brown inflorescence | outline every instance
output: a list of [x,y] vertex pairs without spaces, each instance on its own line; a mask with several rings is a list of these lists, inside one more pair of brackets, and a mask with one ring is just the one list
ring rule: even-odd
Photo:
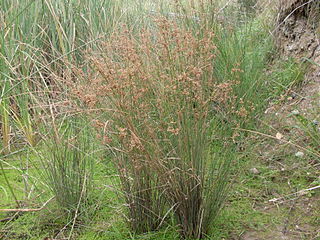
[[[115,163],[118,168],[123,191],[125,195],[131,227],[136,232],[144,232],[157,229],[163,222],[168,205],[172,206],[178,223],[181,229],[181,235],[185,237],[201,237],[207,230],[204,190],[206,170],[208,119],[213,103],[224,105],[233,101],[232,88],[236,81],[221,83],[214,78],[215,57],[217,53],[213,32],[205,29],[195,30],[180,27],[164,18],[155,20],[156,29],[146,29],[135,35],[124,26],[112,35],[109,40],[103,44],[103,52],[93,52],[89,58],[93,71],[99,72],[85,82],[76,86],[74,92],[88,108],[108,109],[105,115],[107,124],[98,120],[92,121],[95,128],[100,130],[99,139],[116,153]],[[238,114],[245,114],[244,108]],[[241,71],[235,68],[234,72]]]

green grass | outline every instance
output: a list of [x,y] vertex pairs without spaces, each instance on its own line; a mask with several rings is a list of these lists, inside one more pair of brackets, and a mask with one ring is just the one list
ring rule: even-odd
[[[302,170],[298,172],[295,169],[284,172],[277,170],[270,170],[268,165],[261,159],[257,162],[257,155],[253,154],[241,164],[242,172],[233,186],[231,195],[224,209],[216,220],[212,231],[212,235],[207,239],[227,239],[233,236],[240,236],[244,231],[252,229],[264,231],[270,231],[275,226],[284,222],[288,215],[289,207],[277,207],[267,203],[267,201],[273,198],[275,192],[280,196],[290,193],[294,189],[298,190],[308,187],[310,183],[310,177],[315,175]],[[83,226],[76,230],[74,237],[77,239],[116,239],[170,239],[175,240],[179,238],[174,229],[169,227],[162,230],[160,232],[137,236],[131,235],[126,225],[123,221],[122,214],[124,214],[121,203],[117,203],[117,198],[116,193],[108,188],[104,189],[105,185],[112,185],[116,182],[107,176],[114,171],[110,167],[100,162],[98,166],[94,182],[96,187],[93,201],[95,205],[90,219],[85,218],[84,222],[80,223]],[[55,234],[65,226],[69,220],[61,212],[57,211],[57,207],[53,203],[48,205],[47,209],[36,213],[26,213],[16,220],[10,223],[6,226],[10,231],[9,239],[18,239],[23,236],[27,239],[38,239]],[[319,215],[315,212],[313,216],[304,220],[308,224],[317,225],[317,221]],[[250,167],[256,167],[261,172],[258,176],[249,172]],[[17,184],[17,174],[13,174],[9,176],[12,182]],[[292,187],[288,190],[287,179],[291,179]],[[271,207],[267,212],[262,211],[264,206]],[[307,161],[303,161],[305,166],[308,166]],[[67,235],[69,227],[67,229],[65,235]],[[288,163],[295,160],[288,160]],[[45,202],[44,197],[41,202]],[[246,150],[250,153],[251,149]],[[23,196],[22,192],[19,196]],[[265,226],[269,226],[267,230]]]

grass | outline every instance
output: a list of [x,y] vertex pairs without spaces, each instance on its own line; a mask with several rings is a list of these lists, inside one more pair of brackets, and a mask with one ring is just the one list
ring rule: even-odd
[[90,130],[83,124],[79,126],[79,120],[75,119],[68,119],[67,125],[63,124],[52,127],[57,130],[50,134],[49,133],[48,139],[45,140],[46,146],[40,155],[42,168],[44,169],[44,180],[51,190],[57,202],[61,208],[74,214],[82,211],[88,201],[92,184],[93,166],[94,159],[93,152],[94,145],[92,143],[92,138],[90,135]]
[[[251,14],[253,1],[244,1],[240,7],[249,11],[243,14],[237,5],[228,5],[226,1],[181,1],[156,3],[148,1],[89,1],[5,0],[0,3],[0,72],[1,88],[0,103],[2,147],[0,178],[0,208],[32,209],[26,213],[0,212],[0,239],[37,239],[50,238],[83,239],[177,239],[182,238],[239,239],[252,230],[261,230],[266,238],[290,218],[295,219],[305,213],[300,199],[293,201],[289,194],[318,184],[317,169],[309,162],[317,159],[319,139],[315,121],[319,116],[295,115],[296,129],[305,134],[305,141],[296,142],[316,154],[304,156],[296,167],[297,157],[283,144],[272,151],[263,147],[276,145],[273,139],[254,136],[239,129],[246,129],[273,134],[273,130],[263,128],[259,123],[270,100],[277,101],[279,95],[287,96],[303,80],[304,68],[294,60],[271,62],[270,56],[274,54],[273,44],[262,16]],[[303,216],[303,223],[313,228],[319,221],[319,214],[315,211],[310,218]],[[268,200],[283,197],[289,200],[274,206]],[[53,196],[56,197],[40,211],[34,211]],[[310,200],[319,198],[317,192],[309,192]],[[230,19],[229,23],[219,20],[219,13]],[[267,158],[258,152],[268,152]],[[296,231],[293,225],[285,228]]]
[[320,139],[319,128],[318,126],[319,124],[315,117],[313,120],[309,119],[310,117],[299,114],[295,114],[294,117],[297,123],[295,127],[302,131],[305,135],[306,138],[310,141],[305,144],[307,149],[308,148],[309,148],[310,154],[315,156],[316,157],[320,158],[320,153],[318,148],[320,144]]

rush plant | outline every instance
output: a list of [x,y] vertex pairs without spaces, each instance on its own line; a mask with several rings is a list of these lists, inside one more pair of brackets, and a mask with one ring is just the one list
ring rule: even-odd
[[114,162],[118,169],[122,187],[125,197],[129,222],[133,231],[140,233],[157,229],[163,224],[167,216],[173,215],[183,238],[200,238],[209,232],[209,227],[222,205],[226,197],[228,182],[227,178],[231,157],[215,152],[224,150],[223,140],[215,140],[215,149],[211,146],[216,127],[220,121],[213,106],[219,106],[226,109],[230,106],[236,97],[232,95],[232,86],[237,83],[231,80],[221,84],[215,78],[213,72],[215,63],[216,49],[213,32],[205,28],[196,31],[185,27],[180,27],[164,18],[156,19],[152,31],[147,29],[141,31],[139,35],[134,35],[127,29],[123,29],[113,35],[109,41],[105,43],[103,52],[95,53],[90,59],[93,70],[100,72],[81,85],[76,86],[74,92],[89,108],[97,108],[109,109],[104,114],[104,120],[95,120],[96,129],[102,129],[101,139],[115,155]]
[[62,209],[67,211],[72,214],[83,210],[86,203],[91,189],[93,169],[93,156],[92,158],[93,145],[88,128],[84,125],[79,125],[79,120],[68,119],[68,124],[64,123],[59,126],[53,126],[54,130],[46,140],[46,146],[43,152],[40,156],[42,165],[44,170],[44,177],[45,181],[54,195],[57,202]]

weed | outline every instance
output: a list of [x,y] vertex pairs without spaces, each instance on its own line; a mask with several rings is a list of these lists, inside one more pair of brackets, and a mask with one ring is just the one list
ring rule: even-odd
[[319,149],[320,145],[320,134],[319,121],[316,119],[309,119],[309,117],[299,113],[297,110],[296,113],[292,114],[295,119],[297,123],[296,127],[301,130],[305,137],[304,139],[301,139],[306,147],[312,155],[314,155],[318,160],[320,157],[320,153]]
[[91,156],[93,145],[87,128],[79,126],[77,121],[70,121],[67,125],[52,133],[46,141],[45,151],[40,155],[42,164],[44,169],[44,178],[49,187],[54,195],[56,200],[61,208],[73,214],[84,209],[90,193],[92,181],[91,183],[93,171],[93,156]]

